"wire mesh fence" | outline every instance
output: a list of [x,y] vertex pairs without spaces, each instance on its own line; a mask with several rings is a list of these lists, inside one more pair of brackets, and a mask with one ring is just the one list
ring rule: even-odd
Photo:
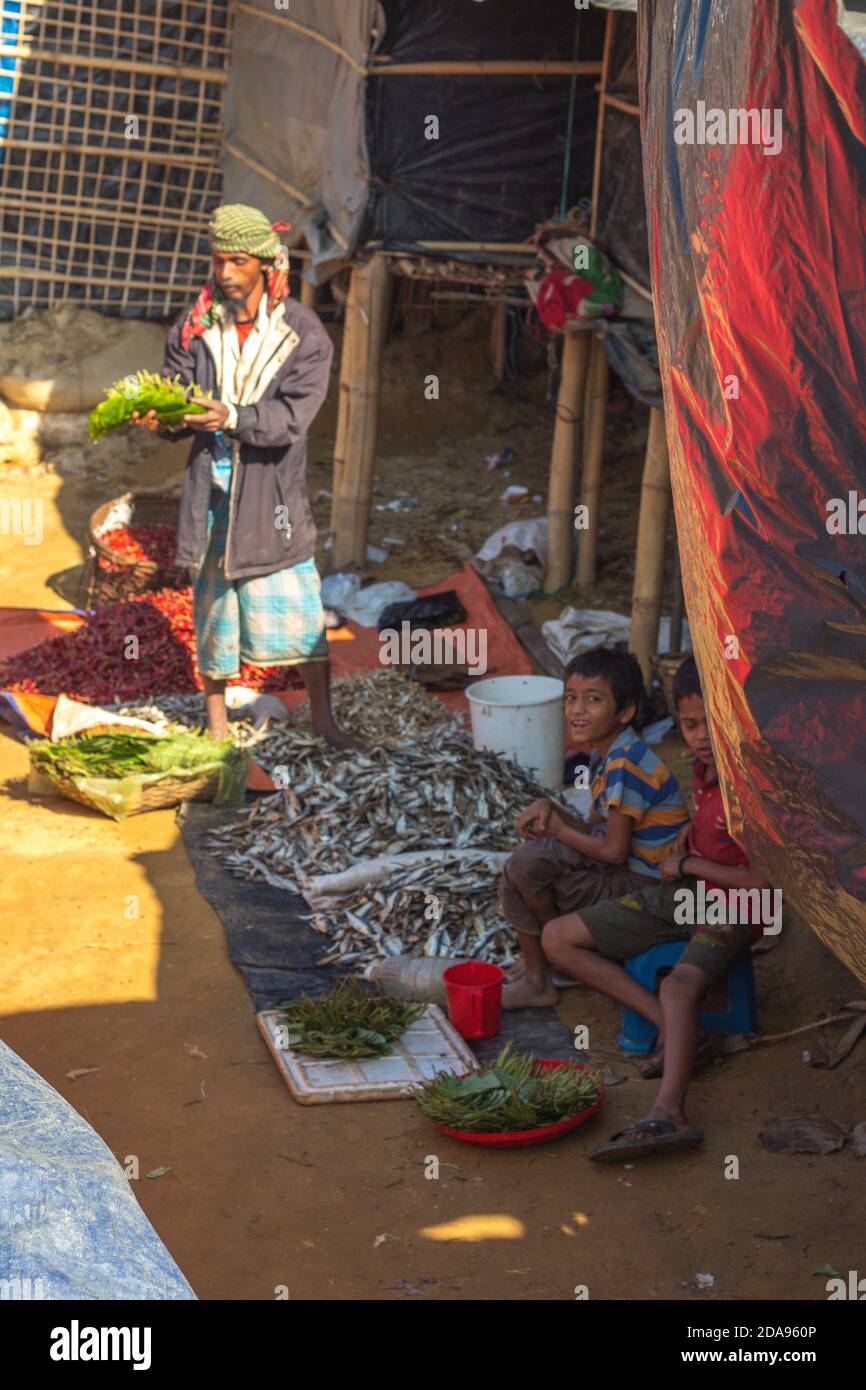
[[196,294],[207,268],[206,218],[221,196],[220,140],[231,44],[231,7],[227,0],[68,0],[0,0],[0,319],[12,318],[28,306],[46,308],[66,299],[97,311],[134,318],[157,318],[175,314]]

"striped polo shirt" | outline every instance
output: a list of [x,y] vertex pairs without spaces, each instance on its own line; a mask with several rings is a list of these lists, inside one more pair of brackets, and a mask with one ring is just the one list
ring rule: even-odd
[[601,759],[593,752],[592,773],[593,808],[605,821],[611,809],[628,815],[633,821],[628,867],[633,871],[659,879],[661,863],[670,851],[677,834],[689,818],[677,781],[657,755],[641,740],[635,730],[629,726],[619,734]]

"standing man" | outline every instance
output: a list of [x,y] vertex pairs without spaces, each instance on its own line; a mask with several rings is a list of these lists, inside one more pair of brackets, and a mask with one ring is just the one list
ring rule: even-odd
[[[328,656],[319,577],[314,558],[316,531],[306,489],[306,434],[327,394],[334,347],[316,314],[288,296],[288,254],[278,235],[288,225],[270,222],[261,211],[240,204],[217,207],[209,222],[213,269],[193,308],[170,329],[163,372],[213,393],[214,400],[194,398],[208,413],[185,416],[185,436],[196,434],[183,479],[176,562],[195,571],[194,606],[197,658],[204,688],[209,732],[220,738],[228,731],[224,688],[245,661],[260,666],[297,666],[309,694],[313,730],[335,747],[357,747],[356,742],[335,724],[330,707]],[[153,413],[137,423],[159,428]]]

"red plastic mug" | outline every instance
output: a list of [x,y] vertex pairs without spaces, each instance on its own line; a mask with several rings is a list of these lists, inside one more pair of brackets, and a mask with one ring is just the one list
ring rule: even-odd
[[493,1037],[500,1031],[504,971],[498,966],[480,962],[468,962],[449,967],[443,974],[447,995],[449,1020],[466,1040],[481,1040]]

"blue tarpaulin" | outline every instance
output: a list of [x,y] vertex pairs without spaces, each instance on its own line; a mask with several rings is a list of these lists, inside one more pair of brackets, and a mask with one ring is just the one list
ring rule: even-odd
[[194,1300],[196,1296],[137,1203],[123,1169],[98,1134],[73,1107],[6,1045],[0,1042],[0,1300]]

